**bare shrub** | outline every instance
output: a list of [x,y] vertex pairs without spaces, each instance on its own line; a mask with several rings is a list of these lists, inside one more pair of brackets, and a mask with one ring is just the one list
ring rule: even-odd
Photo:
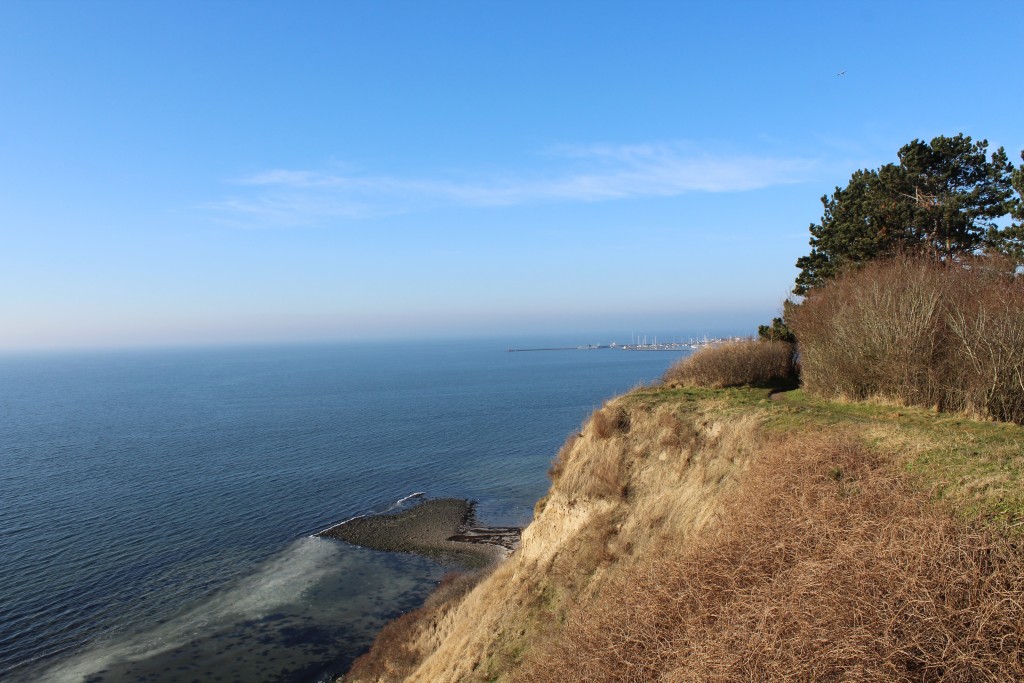
[[942,272],[930,262],[905,259],[871,264],[812,293],[791,317],[800,342],[802,378],[805,388],[818,393],[857,399],[878,396],[905,402],[929,405],[941,399],[936,375],[940,367],[943,330],[941,303],[942,297]]
[[1024,424],[1024,280],[984,269],[959,270],[950,274],[951,281],[946,306],[949,354],[952,360],[950,370],[946,375],[950,380],[945,387],[948,397],[946,401],[957,409],[998,419]]
[[868,265],[809,293],[805,302],[790,313],[791,323],[799,341],[802,381],[806,389],[821,396],[863,399],[870,397],[1021,422],[1024,418],[1024,283],[989,258],[948,265],[925,260],[902,258]]
[[628,413],[621,407],[614,407],[606,406],[593,414],[591,419],[595,435],[599,438],[606,439],[617,433],[628,433],[630,426],[630,419]]
[[777,379],[786,378],[794,375],[793,348],[789,343],[777,341],[743,341],[728,343],[702,349],[677,363],[668,370],[664,378],[664,383],[715,388],[762,384]]
[[684,548],[665,548],[665,557],[651,559],[570,612],[564,632],[530,655],[513,678],[522,681],[729,681],[748,680],[833,681],[999,681],[1024,679],[1024,560],[1007,539],[957,521],[912,490],[903,478],[880,465],[879,458],[852,439],[826,435],[808,435],[782,443],[753,461],[750,476],[726,505],[717,531]]
[[436,587],[426,600],[424,606],[427,610],[447,607],[459,601],[484,579],[494,572],[497,564],[492,564],[478,569],[465,571],[449,571],[442,576]]

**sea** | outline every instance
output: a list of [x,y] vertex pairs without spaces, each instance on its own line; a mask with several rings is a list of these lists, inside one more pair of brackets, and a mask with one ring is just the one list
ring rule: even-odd
[[[683,353],[600,349],[509,353],[507,339],[101,352],[11,354],[0,356],[0,681],[324,682],[345,671],[387,621],[419,606],[445,573],[459,569],[414,555],[378,552],[312,534],[357,515],[401,510],[426,496],[475,500],[481,523],[525,526],[535,503],[548,489],[547,468],[562,442],[608,397],[656,379]],[[565,341],[535,340],[532,346],[559,346]]]

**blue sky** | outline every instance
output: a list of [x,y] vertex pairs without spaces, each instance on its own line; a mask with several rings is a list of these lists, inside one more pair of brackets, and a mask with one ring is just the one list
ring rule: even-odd
[[821,215],[820,199],[857,169],[894,161],[896,150],[911,139],[964,133],[1006,148],[1016,162],[1024,145],[1021,40],[1024,3],[512,2],[7,2],[0,11],[0,350],[464,336],[578,335],[586,343],[596,334],[752,332],[775,313],[795,279],[794,259],[807,252],[807,226]]

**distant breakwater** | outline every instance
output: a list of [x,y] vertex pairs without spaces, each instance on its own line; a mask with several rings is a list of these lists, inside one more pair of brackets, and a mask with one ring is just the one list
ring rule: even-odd
[[[508,348],[507,352],[514,353],[552,351],[576,351],[599,350],[646,351],[674,351],[679,352],[692,350],[700,347],[705,344],[675,343],[664,343],[660,344],[634,345],[591,345],[567,347],[523,348]],[[719,342],[709,342],[709,344]]]

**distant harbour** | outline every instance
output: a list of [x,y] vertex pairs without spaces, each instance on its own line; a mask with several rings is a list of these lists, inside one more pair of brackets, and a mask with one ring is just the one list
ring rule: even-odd
[[614,342],[607,344],[594,344],[560,347],[518,348],[508,348],[507,352],[513,353],[518,352],[563,351],[596,350],[652,351],[691,351],[734,341],[742,341],[743,337],[705,337],[701,339],[691,339],[683,341],[658,342],[656,338],[649,343],[645,340],[622,344]]

